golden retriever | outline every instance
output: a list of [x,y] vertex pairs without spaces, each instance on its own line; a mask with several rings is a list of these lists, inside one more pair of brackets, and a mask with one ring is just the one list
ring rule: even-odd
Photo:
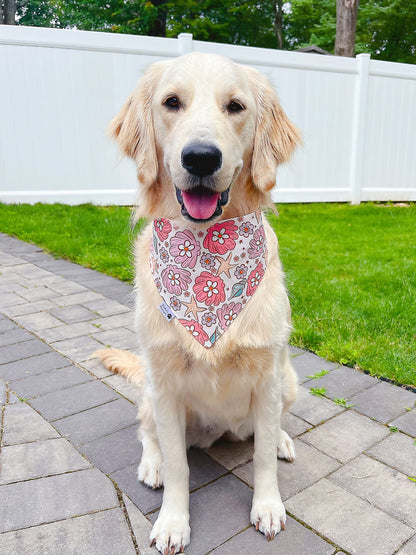
[[[290,309],[278,252],[277,240],[269,224],[264,221],[267,265],[257,289],[236,319],[210,348],[195,340],[196,331],[169,314],[165,317],[158,308],[162,301],[149,264],[155,226],[151,222],[138,237],[135,246],[135,285],[136,319],[140,356],[115,349],[101,350],[97,355],[106,366],[123,374],[142,389],[142,401],[139,409],[140,431],[143,453],[138,472],[138,479],[153,488],[164,486],[163,504],[151,533],[151,542],[162,553],[171,555],[183,550],[190,540],[189,511],[189,472],[186,451],[188,445],[207,447],[227,432],[234,439],[244,439],[254,433],[254,491],[250,522],[271,540],[284,527],[286,518],[277,483],[277,457],[294,460],[293,442],[280,426],[281,412],[295,400],[298,381],[290,363],[287,344],[290,331]],[[110,131],[124,153],[136,161],[139,186],[137,217],[145,216],[155,221],[169,220],[176,229],[192,229],[201,235],[216,223],[247,216],[272,205],[270,191],[274,185],[277,165],[288,159],[300,140],[299,132],[286,116],[269,81],[257,71],[216,55],[193,53],[179,58],[152,64],[109,127]],[[213,276],[209,287],[218,293]],[[198,311],[190,313],[198,320]]]

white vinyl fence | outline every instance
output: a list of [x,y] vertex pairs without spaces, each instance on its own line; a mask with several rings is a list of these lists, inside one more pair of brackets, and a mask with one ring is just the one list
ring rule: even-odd
[[130,204],[134,202],[136,183],[133,163],[118,157],[116,148],[106,136],[107,123],[116,113],[146,67],[154,61],[173,57],[192,51],[212,52],[224,55],[240,63],[253,66],[269,76],[277,91],[285,111],[303,132],[304,145],[295,155],[291,163],[279,169],[274,199],[279,202],[347,201],[355,203],[367,200],[416,200],[416,66],[370,60],[368,54],[352,59],[194,41],[188,33],[174,39],[0,25],[0,202],[63,202],[73,204],[90,201],[101,204]]

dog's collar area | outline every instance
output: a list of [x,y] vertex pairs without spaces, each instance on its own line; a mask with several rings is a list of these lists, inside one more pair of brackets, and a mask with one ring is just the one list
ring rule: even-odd
[[176,194],[176,198],[181,207],[181,213],[183,217],[192,222],[197,223],[204,223],[209,222],[221,216],[223,211],[222,207],[228,204],[230,187],[226,190],[222,192],[217,192],[202,186],[198,186],[187,191],[183,191],[175,186]]
[[205,228],[191,223],[187,226],[177,220],[159,219],[153,221],[153,242],[150,255],[151,269],[154,281],[167,309],[204,348],[211,348],[236,319],[254,294],[263,277],[267,262],[267,247],[261,210],[247,215],[225,220],[221,220]]

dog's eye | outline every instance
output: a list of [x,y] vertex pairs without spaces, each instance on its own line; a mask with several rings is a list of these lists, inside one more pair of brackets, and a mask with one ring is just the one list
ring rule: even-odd
[[168,109],[173,110],[178,110],[180,107],[180,102],[177,96],[171,95],[173,96],[169,96],[163,103]]
[[227,105],[227,111],[231,114],[238,113],[244,110],[245,108],[243,104],[238,101],[234,100]]

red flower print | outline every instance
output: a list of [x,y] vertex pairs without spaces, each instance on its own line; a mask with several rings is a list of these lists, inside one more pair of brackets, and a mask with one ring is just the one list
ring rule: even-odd
[[194,338],[198,340],[201,345],[204,345],[207,340],[208,342],[208,335],[204,331],[200,324],[194,320],[189,321],[184,319],[180,319],[179,321],[191,334]]
[[196,295],[197,301],[202,302],[209,306],[213,305],[217,306],[225,300],[225,286],[224,282],[220,277],[212,275],[208,272],[202,272],[195,280],[195,285],[193,286],[193,290]]
[[236,303],[232,302],[228,304],[225,304],[220,308],[217,309],[217,314],[221,328],[226,329],[235,319],[240,311],[241,311],[242,307],[241,303]]
[[182,269],[172,265],[168,265],[161,273],[163,284],[169,292],[179,296],[184,290],[188,288],[188,285],[191,281],[191,275],[189,271]]
[[208,249],[212,253],[220,254],[220,255],[224,254],[228,251],[234,249],[235,245],[235,240],[238,239],[237,226],[231,221],[223,221],[225,222],[220,222],[214,225],[209,228],[203,243],[204,248]]
[[200,246],[199,244],[190,230],[178,231],[170,242],[171,246],[170,251],[171,255],[174,256],[175,263],[179,264],[183,267],[195,268],[198,256],[200,252]]
[[169,220],[163,219],[156,219],[155,221],[154,219],[154,224],[155,230],[160,240],[163,241],[167,238],[172,229],[171,222],[170,224]]
[[250,274],[247,281],[247,295],[249,296],[253,295],[253,294],[257,288],[264,274],[264,269],[262,263],[259,263],[256,267]]

